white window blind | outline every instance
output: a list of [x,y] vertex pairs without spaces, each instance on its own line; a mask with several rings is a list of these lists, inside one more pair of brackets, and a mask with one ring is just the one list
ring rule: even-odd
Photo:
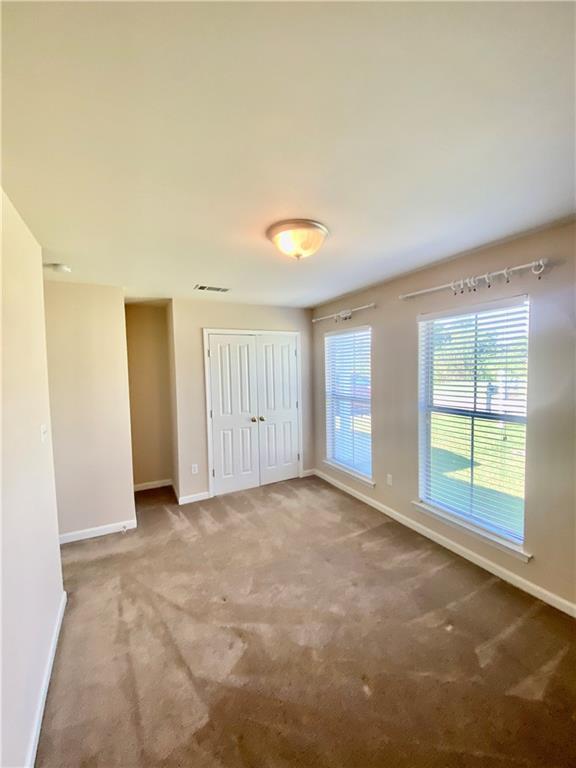
[[527,296],[508,302],[494,302],[492,307],[463,314],[421,320],[419,324],[420,344],[420,497],[422,501],[462,519],[479,528],[516,543],[522,543],[524,536],[524,507],[529,306]]
[[344,332],[325,335],[326,439],[326,455],[327,459],[367,478],[372,478],[371,407],[371,328],[363,328]]

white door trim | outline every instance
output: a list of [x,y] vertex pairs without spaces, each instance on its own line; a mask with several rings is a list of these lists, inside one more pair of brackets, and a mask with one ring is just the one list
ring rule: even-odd
[[203,351],[205,383],[206,427],[207,434],[208,464],[209,497],[214,497],[214,482],[213,471],[214,467],[213,454],[213,441],[211,413],[212,407],[209,350],[210,335],[214,334],[237,335],[251,335],[255,336],[272,334],[293,336],[296,338],[297,364],[298,420],[299,433],[298,438],[298,452],[299,456],[298,467],[299,478],[304,476],[303,463],[303,452],[302,448],[303,440],[302,395],[301,339],[301,331],[284,331],[272,330],[203,328]]

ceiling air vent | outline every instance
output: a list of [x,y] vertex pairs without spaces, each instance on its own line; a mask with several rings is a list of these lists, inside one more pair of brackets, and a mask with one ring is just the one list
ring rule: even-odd
[[206,285],[196,284],[193,290],[201,291],[220,292],[227,292],[230,290],[227,288],[220,287],[214,286],[210,286]]

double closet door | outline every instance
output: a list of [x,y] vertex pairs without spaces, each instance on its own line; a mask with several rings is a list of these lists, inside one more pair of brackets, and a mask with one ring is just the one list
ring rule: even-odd
[[298,475],[299,456],[298,369],[296,334],[224,334],[210,332],[208,339],[208,357],[210,377],[210,421],[212,433],[212,488],[216,495],[288,479]]

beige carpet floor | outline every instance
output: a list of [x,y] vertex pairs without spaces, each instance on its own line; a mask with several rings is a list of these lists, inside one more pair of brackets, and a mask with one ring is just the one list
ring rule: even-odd
[[301,766],[320,768],[437,768],[576,767],[576,622],[313,477],[285,482],[178,508],[169,490],[138,493],[138,530],[63,546],[65,582],[69,600],[48,697],[37,761],[41,768],[231,767],[274,768]]

